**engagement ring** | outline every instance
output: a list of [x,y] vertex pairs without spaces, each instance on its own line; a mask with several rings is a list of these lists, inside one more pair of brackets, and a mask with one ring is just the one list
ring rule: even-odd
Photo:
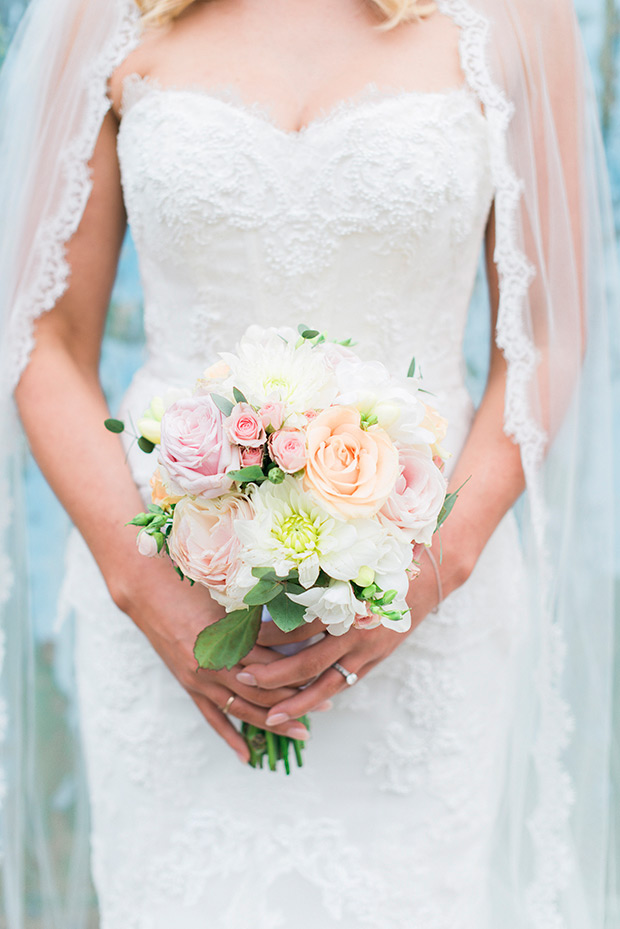
[[352,686],[358,681],[358,675],[354,672],[350,672],[339,663],[335,662],[332,666],[334,668],[342,674],[346,681],[347,685]]
[[228,699],[225,705],[222,709],[221,711],[227,716],[229,712],[232,704],[235,698],[235,694],[231,694]]

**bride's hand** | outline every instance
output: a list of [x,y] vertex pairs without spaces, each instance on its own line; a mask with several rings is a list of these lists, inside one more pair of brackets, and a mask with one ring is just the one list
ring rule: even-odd
[[[193,648],[197,635],[205,626],[218,620],[224,615],[224,610],[214,602],[205,588],[181,582],[165,562],[154,559],[146,563],[139,582],[131,585],[128,594],[118,604],[134,621],[147,637],[165,663],[188,693],[209,724],[231,747],[245,764],[249,758],[249,751],[243,738],[228,716],[294,738],[307,739],[308,733],[304,726],[295,720],[267,726],[266,720],[272,703],[293,698],[297,688],[286,687],[264,690],[258,687],[249,687],[236,678],[242,664],[230,670],[212,671],[197,669]],[[273,660],[274,653],[257,645],[242,662],[254,664]]]
[[[268,716],[268,725],[283,725],[288,720],[298,718],[348,687],[343,674],[333,667],[335,661],[361,678],[392,653],[408,634],[381,627],[370,630],[351,629],[343,636],[327,635],[319,642],[292,656],[274,659],[271,652],[268,663],[244,661],[245,667],[237,672],[237,680],[260,693],[280,692],[284,689],[296,688],[295,693],[283,699],[274,700]],[[433,571],[427,569],[411,584],[412,631],[437,604],[438,598],[436,578]],[[314,622],[310,628],[317,632]],[[306,685],[303,690],[297,689]]]

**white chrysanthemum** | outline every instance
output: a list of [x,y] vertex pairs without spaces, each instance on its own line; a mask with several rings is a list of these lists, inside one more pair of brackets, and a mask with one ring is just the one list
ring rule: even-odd
[[249,403],[258,408],[270,401],[279,401],[285,404],[288,425],[295,424],[295,418],[307,410],[322,409],[332,403],[336,394],[335,377],[323,354],[314,350],[311,344],[306,341],[296,349],[298,337],[290,330],[263,329],[257,326],[251,326],[241,339],[237,354],[222,353],[221,357],[230,367],[231,373],[224,386],[227,397],[235,386],[242,391]]
[[393,440],[408,444],[432,444],[435,440],[434,434],[421,425],[426,415],[426,407],[418,395],[419,381],[413,378],[395,378],[379,361],[361,362],[342,360],[335,370],[338,387],[337,404],[356,407],[366,421],[376,416],[376,423],[386,431]]
[[297,568],[302,586],[311,587],[322,568],[332,579],[345,580],[355,579],[363,565],[373,565],[381,548],[386,531],[377,520],[358,519],[347,522],[334,518],[323,509],[312,496],[304,491],[300,482],[292,477],[287,477],[280,485],[264,482],[251,495],[256,517],[252,520],[236,522],[235,529],[244,546],[240,557],[247,564],[254,566],[272,566],[281,578]]
[[347,632],[352,626],[356,616],[364,614],[366,610],[366,604],[356,599],[350,583],[339,581],[332,581],[328,587],[312,588],[299,595],[287,594],[291,600],[306,607],[304,618],[305,622],[310,622],[319,617],[327,626],[327,631],[333,635],[341,635]]

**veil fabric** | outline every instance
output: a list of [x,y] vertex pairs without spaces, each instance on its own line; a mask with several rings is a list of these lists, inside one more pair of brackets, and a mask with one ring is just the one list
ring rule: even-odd
[[[494,185],[494,262],[500,293],[494,337],[508,363],[504,429],[519,444],[528,488],[518,507],[529,582],[523,594],[529,620],[521,638],[514,715],[493,866],[494,925],[507,929],[611,929],[620,925],[617,879],[619,831],[612,785],[618,784],[617,721],[613,717],[614,603],[613,451],[610,355],[618,327],[619,290],[611,202],[593,92],[571,0],[437,0],[438,9],[461,27],[461,58],[467,82],[478,96],[490,126]],[[90,192],[88,164],[108,104],[106,79],[140,39],[134,0],[32,0],[0,75],[0,207],[3,223],[0,263],[0,490],[0,608],[3,620],[2,649],[2,902],[6,929],[40,926],[61,929],[91,925],[92,905],[87,873],[88,814],[70,684],[55,727],[47,720],[43,731],[35,681],[23,544],[23,442],[10,396],[33,350],[33,322],[56,303],[70,281],[64,246],[77,228]],[[46,795],[43,773],[46,746],[61,738],[65,774],[52,796]],[[59,809],[70,826],[58,840]]]

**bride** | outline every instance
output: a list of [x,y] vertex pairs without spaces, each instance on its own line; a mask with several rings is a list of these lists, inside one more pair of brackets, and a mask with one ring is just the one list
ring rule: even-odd
[[[91,813],[92,869],[103,929],[226,929],[360,925],[380,929],[604,929],[616,915],[610,799],[612,626],[606,401],[606,306],[614,312],[608,195],[570,0],[471,0],[155,0],[100,2],[34,0],[5,76],[3,213],[12,231],[3,257],[5,436],[13,438],[7,391],[12,389],[32,452],[78,530],[70,538],[64,589],[75,616],[75,663]],[[414,353],[449,427],[450,489],[469,481],[409,591],[413,631],[403,636],[382,628],[314,639],[320,622],[286,636],[267,623],[254,650],[232,671],[196,671],[192,650],[197,632],[223,614],[204,588],[181,585],[169,561],[140,557],[127,522],[148,500],[150,464],[101,428],[108,411],[98,378],[100,344],[127,218],[140,256],[148,358],[133,379],[119,415],[138,420],[154,395],[190,382],[252,323],[276,327],[306,322],[336,338],[355,337],[359,353],[404,374]],[[482,248],[492,334],[484,399],[475,410],[465,385],[462,337]],[[251,770],[239,720],[308,741],[305,767],[288,779]],[[65,910],[53,887],[54,856],[37,837],[34,867],[52,926],[80,926],[78,886]],[[20,853],[12,840],[5,847],[7,926],[22,925]],[[272,647],[304,639],[307,647],[287,657]],[[297,720],[310,713],[311,733]],[[8,815],[8,836],[20,832]]]

